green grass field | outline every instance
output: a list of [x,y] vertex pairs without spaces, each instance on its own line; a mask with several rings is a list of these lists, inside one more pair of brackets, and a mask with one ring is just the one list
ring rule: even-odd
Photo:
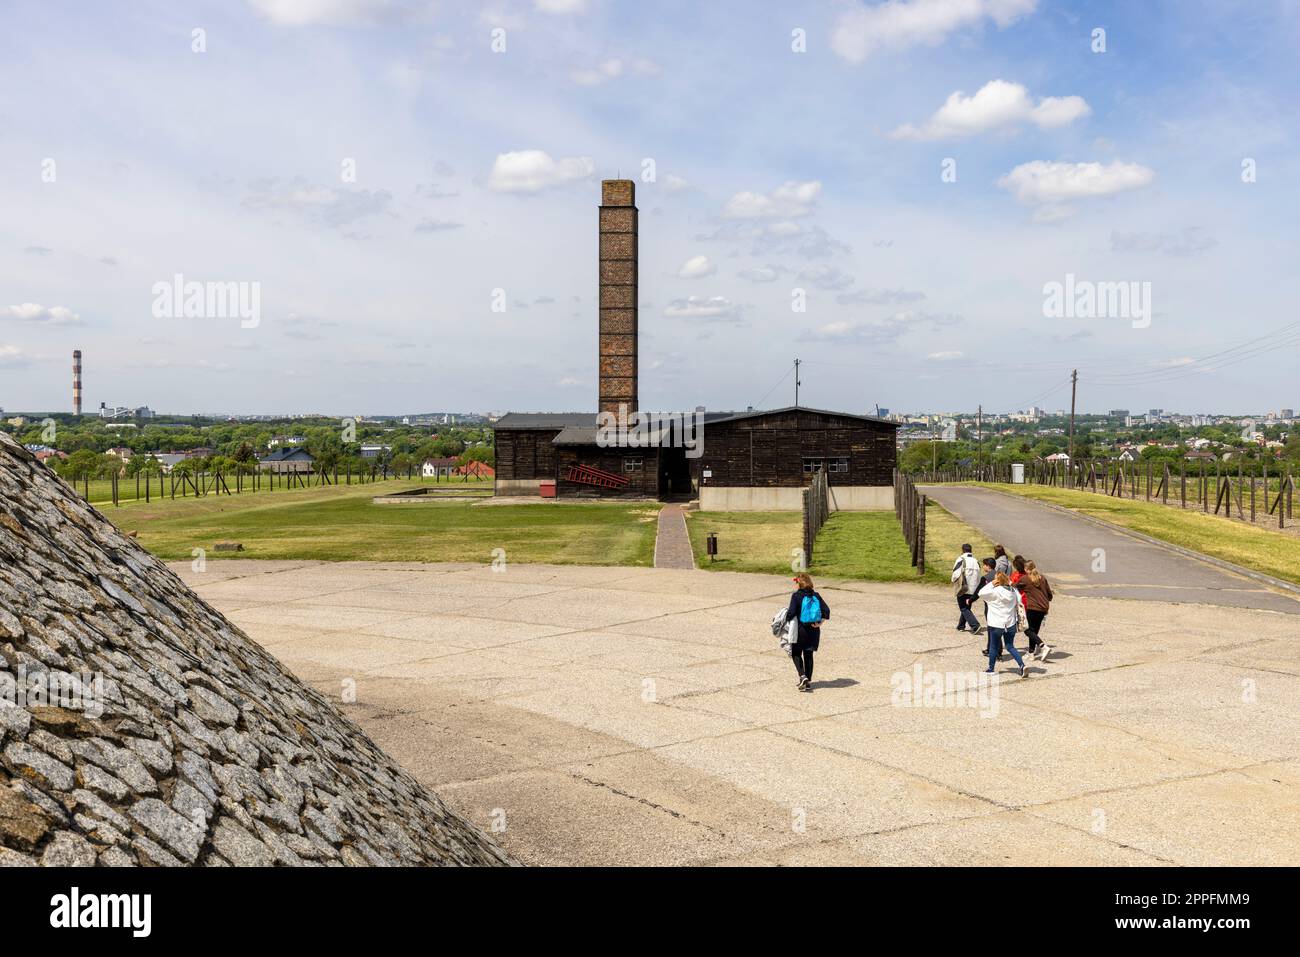
[[[484,494],[492,494],[493,479],[480,479],[475,477],[435,480],[416,477],[409,480],[393,478],[377,480],[375,494],[379,494],[386,488],[406,488],[418,485],[442,490],[457,489],[466,491],[477,490]],[[278,478],[276,488],[271,489],[269,476],[261,475],[259,490],[253,491],[254,477],[246,475],[242,480],[243,492],[235,491],[240,487],[236,476],[231,475],[224,478],[232,494],[265,496],[269,495],[294,494],[302,491],[301,487],[284,487]],[[94,479],[86,483],[78,481],[75,486],[77,491],[93,505],[112,505],[112,479]],[[172,477],[152,475],[147,494],[151,502],[160,499],[171,500]],[[121,477],[118,482],[119,503],[134,502],[137,496],[137,479],[133,477]],[[175,491],[177,501],[194,499],[192,489],[178,481]],[[215,478],[210,474],[194,477],[196,486],[202,478],[202,487],[212,494],[216,486]],[[145,479],[141,475],[139,482],[139,498],[142,502],[146,498]],[[362,483],[355,474],[352,478],[352,487],[359,487]],[[339,483],[346,483],[345,475],[340,474]],[[372,483],[367,479],[364,488],[370,489]],[[317,477],[312,475],[313,489]]]
[[1190,508],[1186,510],[1141,500],[1121,499],[1089,492],[1033,485],[996,485],[999,490],[1066,507],[1120,526],[1291,582],[1300,583],[1300,539],[1284,534]]
[[[698,567],[716,570],[788,574],[802,538],[802,515],[798,512],[689,512],[688,527]],[[876,581],[918,581],[897,517],[891,512],[838,512],[831,516],[817,538],[810,572],[817,576]],[[977,554],[991,554],[991,543],[933,503],[927,510],[927,572],[922,581],[947,584],[952,562],[965,541],[975,546]],[[705,550],[708,533],[718,534],[719,558],[710,562]]]
[[[416,486],[420,483],[389,482],[363,486],[345,486],[146,503],[101,508],[123,531],[135,530],[142,545],[166,560],[190,559],[195,548],[204,548],[210,560],[228,556],[211,551],[217,541],[239,541],[245,548],[227,557],[266,559],[304,559],[344,561],[491,562],[494,549],[504,549],[506,561],[609,565],[652,565],[657,509],[655,505],[606,503],[501,505],[461,501],[443,501],[375,506],[371,497]],[[458,491],[443,485],[444,494]]]

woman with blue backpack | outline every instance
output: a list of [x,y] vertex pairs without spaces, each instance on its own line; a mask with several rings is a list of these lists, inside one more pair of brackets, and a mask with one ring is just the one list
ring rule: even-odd
[[797,621],[797,641],[790,646],[790,652],[799,676],[797,687],[799,691],[810,692],[813,672],[814,652],[818,649],[821,623],[830,617],[829,607],[815,590],[810,576],[804,571],[794,575],[793,581],[798,586],[792,595],[787,612],[788,619]]

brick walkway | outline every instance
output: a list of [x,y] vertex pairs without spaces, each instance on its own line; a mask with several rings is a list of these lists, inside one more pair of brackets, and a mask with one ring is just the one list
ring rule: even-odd
[[687,530],[684,509],[679,505],[671,504],[663,507],[659,513],[654,563],[656,568],[691,569],[695,567],[692,548]]

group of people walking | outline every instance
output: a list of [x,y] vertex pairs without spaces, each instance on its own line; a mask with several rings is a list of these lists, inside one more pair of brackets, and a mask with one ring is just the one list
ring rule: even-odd
[[[994,546],[994,555],[979,561],[974,557],[971,545],[965,544],[953,567],[952,578],[960,617],[956,629],[987,637],[982,653],[988,660],[987,674],[992,674],[1004,649],[1015,661],[1023,678],[1027,676],[1025,660],[1013,644],[1017,631],[1023,630],[1028,640],[1028,655],[1045,662],[1053,649],[1040,637],[1053,597],[1051,586],[1033,562],[1018,555],[1011,557],[1001,545]],[[819,648],[822,623],[830,618],[830,609],[806,572],[797,573],[792,580],[796,587],[787,605],[773,617],[772,630],[794,662],[798,691],[811,692],[815,653]],[[974,603],[982,600],[985,619],[983,626],[973,610]]]
[[[987,673],[992,674],[1004,649],[1015,661],[1022,677],[1028,676],[1025,661],[1013,644],[1017,631],[1023,629],[1028,640],[1028,654],[1045,662],[1053,649],[1041,639],[1041,630],[1053,597],[1050,585],[1034,563],[1019,555],[1010,558],[1002,545],[994,545],[994,555],[979,561],[974,558],[971,544],[965,544],[954,564],[951,577],[959,610],[958,631],[970,630],[975,635],[986,634],[986,644],[981,654],[988,657]],[[976,600],[984,602],[985,625],[981,624],[973,609]]]

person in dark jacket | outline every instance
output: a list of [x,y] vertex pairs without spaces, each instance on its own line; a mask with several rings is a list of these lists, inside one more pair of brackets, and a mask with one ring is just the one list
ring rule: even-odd
[[[830,618],[829,606],[815,589],[808,573],[800,572],[792,579],[798,587],[792,594],[786,617],[797,622],[797,641],[791,645],[790,652],[799,676],[797,687],[799,691],[810,692],[815,652],[819,647],[821,622]],[[809,604],[809,614],[815,617],[815,621],[805,621],[804,608],[805,602],[810,600],[817,605]]]
[[1026,577],[1020,584],[1024,595],[1028,627],[1026,632],[1030,642],[1029,652],[1045,662],[1052,649],[1042,640],[1040,632],[1054,596],[1046,577],[1042,575],[1033,561],[1027,561],[1026,566]]

